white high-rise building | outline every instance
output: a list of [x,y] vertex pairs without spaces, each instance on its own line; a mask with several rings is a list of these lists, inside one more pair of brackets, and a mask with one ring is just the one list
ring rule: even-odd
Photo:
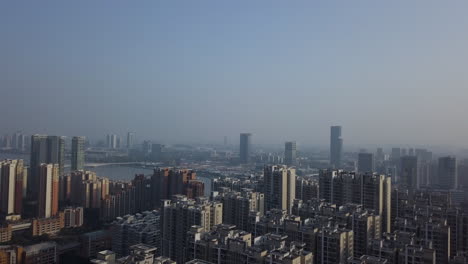
[[296,172],[294,168],[289,168],[285,166],[265,166],[264,171],[264,177],[265,187],[264,191],[265,195],[265,204],[266,210],[277,209],[287,210],[288,213],[291,213],[292,205],[296,195],[295,193],[296,187]]

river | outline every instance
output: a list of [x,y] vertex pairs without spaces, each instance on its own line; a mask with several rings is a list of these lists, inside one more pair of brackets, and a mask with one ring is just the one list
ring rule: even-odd
[[[134,175],[139,174],[152,175],[152,169],[148,168],[140,168],[127,166],[111,165],[108,166],[86,167],[84,169],[96,172],[97,176],[106,177],[110,179],[115,180],[129,181],[133,179]],[[9,159],[23,159],[28,165],[29,161],[29,155],[25,154],[0,153],[0,160]],[[196,177],[205,184],[205,195],[208,196],[211,194],[212,185],[211,183],[211,179],[204,177]],[[69,168],[68,165],[65,169],[65,174]]]

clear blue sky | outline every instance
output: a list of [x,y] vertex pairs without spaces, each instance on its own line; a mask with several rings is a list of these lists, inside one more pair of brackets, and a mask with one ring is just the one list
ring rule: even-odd
[[295,140],[303,144],[329,144],[329,125],[342,124],[345,143],[362,144],[452,144],[468,146],[468,66],[468,1],[374,1],[209,1],[18,1],[0,2],[0,111],[3,117],[0,132],[14,132],[17,128],[29,133],[43,133],[100,137],[107,133],[123,134],[130,130],[136,131],[139,138],[152,138],[163,142],[186,141],[222,141],[225,134],[234,144],[240,132],[252,132],[256,142],[273,143]]

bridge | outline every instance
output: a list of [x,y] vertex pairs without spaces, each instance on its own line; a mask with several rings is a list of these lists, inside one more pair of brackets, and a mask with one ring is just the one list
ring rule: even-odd
[[[87,163],[86,162],[85,167],[90,167],[92,168],[106,166],[113,166],[117,165],[117,166],[121,165],[132,166],[145,166],[156,167],[157,165],[156,163],[148,162],[117,162],[115,163]],[[70,167],[70,164],[67,164],[63,167],[67,168]]]
[[118,162],[114,163],[87,163],[86,162],[85,167],[96,167],[109,166],[113,166],[118,165],[116,166],[124,165],[129,166],[127,165],[140,166],[156,166],[156,164],[151,162]]

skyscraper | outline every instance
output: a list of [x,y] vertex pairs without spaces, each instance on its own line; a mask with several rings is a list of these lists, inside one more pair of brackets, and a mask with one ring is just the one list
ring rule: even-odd
[[72,140],[71,164],[71,169],[72,171],[79,170],[83,170],[84,168],[84,148],[85,138],[83,137],[73,137]]
[[37,200],[37,187],[39,183],[40,166],[42,163],[53,164],[58,164],[58,173],[60,176],[63,172],[64,162],[64,143],[65,141],[63,137],[56,136],[36,135],[32,135],[31,140],[30,172],[28,180],[28,194],[33,200]]
[[457,188],[458,183],[457,178],[457,170],[456,159],[455,157],[447,156],[448,157],[443,157],[439,158],[438,167],[438,178],[439,186],[443,189],[453,189]]
[[128,132],[127,135],[127,140],[126,145],[127,149],[131,149],[134,147],[135,141],[134,143],[135,139],[135,133],[133,132]]
[[362,173],[369,172],[371,173],[374,172],[374,157],[372,153],[359,153],[358,156],[358,172]]
[[251,146],[251,134],[249,133],[241,133],[240,136],[240,152],[239,150],[240,156],[240,163],[242,164],[246,164],[250,162]]
[[58,211],[59,183],[59,175],[58,177],[59,166],[56,164],[41,164],[39,168],[39,185],[35,187],[38,189],[38,217],[43,218],[48,218],[57,215]]
[[265,166],[264,171],[264,179],[265,185],[264,189],[265,197],[265,204],[266,210],[277,209],[287,210],[287,212],[291,213],[292,206],[296,195],[295,193],[296,187],[296,173],[295,169],[284,166]]
[[341,126],[331,126],[330,148],[330,165],[335,168],[340,168],[341,166],[342,158],[342,154],[343,140],[341,136],[342,136],[342,130]]
[[285,164],[289,166],[294,165],[296,162],[297,155],[296,152],[297,148],[296,147],[296,142],[294,141],[290,141],[292,142],[286,142],[285,145]]
[[413,191],[418,187],[417,183],[418,175],[418,160],[416,156],[402,156],[400,164],[401,168],[399,184],[401,186],[408,189],[408,190]]

